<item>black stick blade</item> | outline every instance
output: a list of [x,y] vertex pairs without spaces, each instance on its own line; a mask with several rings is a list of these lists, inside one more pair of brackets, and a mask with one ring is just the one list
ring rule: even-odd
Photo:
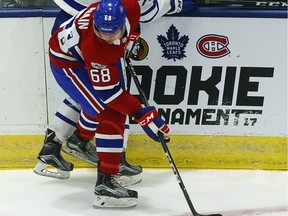
[[204,215],[196,213],[198,214],[192,216],[224,216],[221,214],[212,214]]

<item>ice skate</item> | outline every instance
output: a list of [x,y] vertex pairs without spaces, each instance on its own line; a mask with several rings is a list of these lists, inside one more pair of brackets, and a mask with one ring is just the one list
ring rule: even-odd
[[122,159],[119,168],[119,172],[118,174],[114,176],[115,180],[122,186],[125,187],[136,184],[142,181],[141,173],[143,172],[142,167],[138,165],[135,165],[129,164],[126,158],[126,154],[124,151],[122,154]]
[[98,171],[97,178],[97,180],[94,192],[96,196],[96,198],[93,204],[94,209],[95,208],[121,208],[132,207],[137,205],[136,199],[138,198],[138,194],[137,191],[127,189],[121,186],[114,178],[114,176],[109,174]]
[[[47,130],[43,146],[37,158],[39,162],[38,163],[33,170],[36,174],[48,177],[51,177],[61,179],[66,179],[70,177],[70,171],[72,171],[74,166],[73,164],[65,160],[62,156],[60,152],[61,150],[61,143],[54,140],[56,136],[54,131],[47,129]],[[52,166],[57,169],[56,170],[52,169],[48,169],[48,166]]]
[[81,138],[74,132],[68,139],[66,144],[67,145],[62,147],[62,151],[63,151],[68,154],[79,159],[95,166],[97,166],[98,159],[96,151],[96,147],[88,140],[85,140]]
[[[98,159],[97,155],[96,148],[90,141],[81,139],[75,132],[68,138],[66,146],[62,146],[62,151],[70,155],[88,163],[92,165],[97,166]],[[129,164],[129,162],[127,161],[125,152],[122,153],[122,158],[121,162],[119,166],[119,174],[115,175],[114,177],[116,181],[124,187],[125,187],[139,183],[142,179],[141,174],[143,171],[141,166]]]

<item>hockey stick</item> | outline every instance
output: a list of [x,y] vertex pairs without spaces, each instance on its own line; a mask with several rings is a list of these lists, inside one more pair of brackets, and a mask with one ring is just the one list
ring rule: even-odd
[[[168,147],[165,142],[163,136],[163,135],[159,130],[158,135],[158,137],[165,153],[169,162],[170,165],[182,191],[188,204],[193,216],[223,216],[220,214],[214,214],[204,215],[200,214],[196,211],[194,207],[187,191],[180,175],[173,159]],[[147,99],[136,74],[136,72],[129,58],[127,56],[125,59],[127,65],[127,69],[131,75],[135,84],[137,89],[139,92],[141,99],[146,107],[149,106],[148,100]]]

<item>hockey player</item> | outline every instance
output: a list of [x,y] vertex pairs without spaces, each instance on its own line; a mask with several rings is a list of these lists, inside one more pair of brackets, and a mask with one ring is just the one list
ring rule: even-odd
[[[70,98],[69,97],[64,100],[54,116],[52,128],[47,130],[43,147],[40,152],[38,157],[39,161],[34,170],[35,173],[46,176],[60,178],[69,178],[70,172],[73,168],[73,164],[65,160],[60,153],[62,144],[61,143],[67,140],[67,145],[62,148],[65,152],[79,159],[87,162],[96,166],[98,159],[96,153],[95,146],[87,140],[82,140],[75,134],[73,132],[80,117],[80,123],[85,124],[85,120],[81,114],[81,107]],[[182,0],[138,0],[141,10],[140,23],[147,23],[151,22],[167,13],[171,14],[181,12],[183,4]],[[64,0],[54,0],[60,6],[61,10],[56,18],[54,25],[52,29],[52,33],[57,30],[62,23],[67,20],[92,3],[100,1],[86,0],[77,1],[72,0],[68,1]],[[126,160],[125,150],[124,152],[123,150],[120,168],[120,172],[117,174],[118,182],[124,185],[133,184],[141,181],[140,173],[142,172],[142,167],[130,164]],[[191,10],[193,3],[191,0],[184,0],[185,10]],[[125,131],[124,150],[127,146],[127,139],[128,135],[129,127],[128,123],[125,127]],[[48,165],[51,165],[57,168],[57,171],[48,170]]]
[[97,152],[99,159],[98,164],[97,181],[95,187],[96,198],[93,206],[98,207],[128,207],[136,205],[137,192],[122,187],[115,181],[114,177],[119,171],[119,166],[123,149],[124,126],[127,115],[132,116],[152,139],[159,142],[157,134],[160,130],[164,134],[169,133],[169,129],[154,107],[147,107],[143,108],[137,98],[131,95],[125,88],[123,80],[125,75],[123,71],[123,58],[128,44],[136,40],[140,33],[139,25],[140,7],[136,0],[101,0],[100,3],[94,3],[67,22],[53,34],[49,41],[49,53],[51,70],[60,87],[82,108],[81,114],[85,121],[85,125],[80,122],[77,125],[77,136],[84,140],[91,140],[96,133]]

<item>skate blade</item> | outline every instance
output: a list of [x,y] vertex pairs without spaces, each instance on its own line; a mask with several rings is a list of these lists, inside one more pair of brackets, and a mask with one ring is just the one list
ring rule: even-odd
[[45,176],[43,177],[48,177],[60,179],[68,179],[70,176],[70,171],[65,171],[58,169],[55,168],[56,171],[49,170],[47,169],[49,165],[46,164],[40,161],[38,163],[33,170],[34,173],[38,175]]
[[123,187],[125,187],[137,184],[141,182],[142,180],[141,174],[139,174],[137,175],[130,176],[124,175],[115,175],[114,178],[117,182],[118,183]]
[[95,166],[97,167],[97,163],[92,161],[78,152],[79,151],[73,150],[71,149],[66,146],[63,146],[61,149],[63,152],[67,154],[80,160]]
[[93,208],[129,208],[133,207],[137,205],[136,198],[119,198],[104,196],[96,195],[96,198],[93,204]]

